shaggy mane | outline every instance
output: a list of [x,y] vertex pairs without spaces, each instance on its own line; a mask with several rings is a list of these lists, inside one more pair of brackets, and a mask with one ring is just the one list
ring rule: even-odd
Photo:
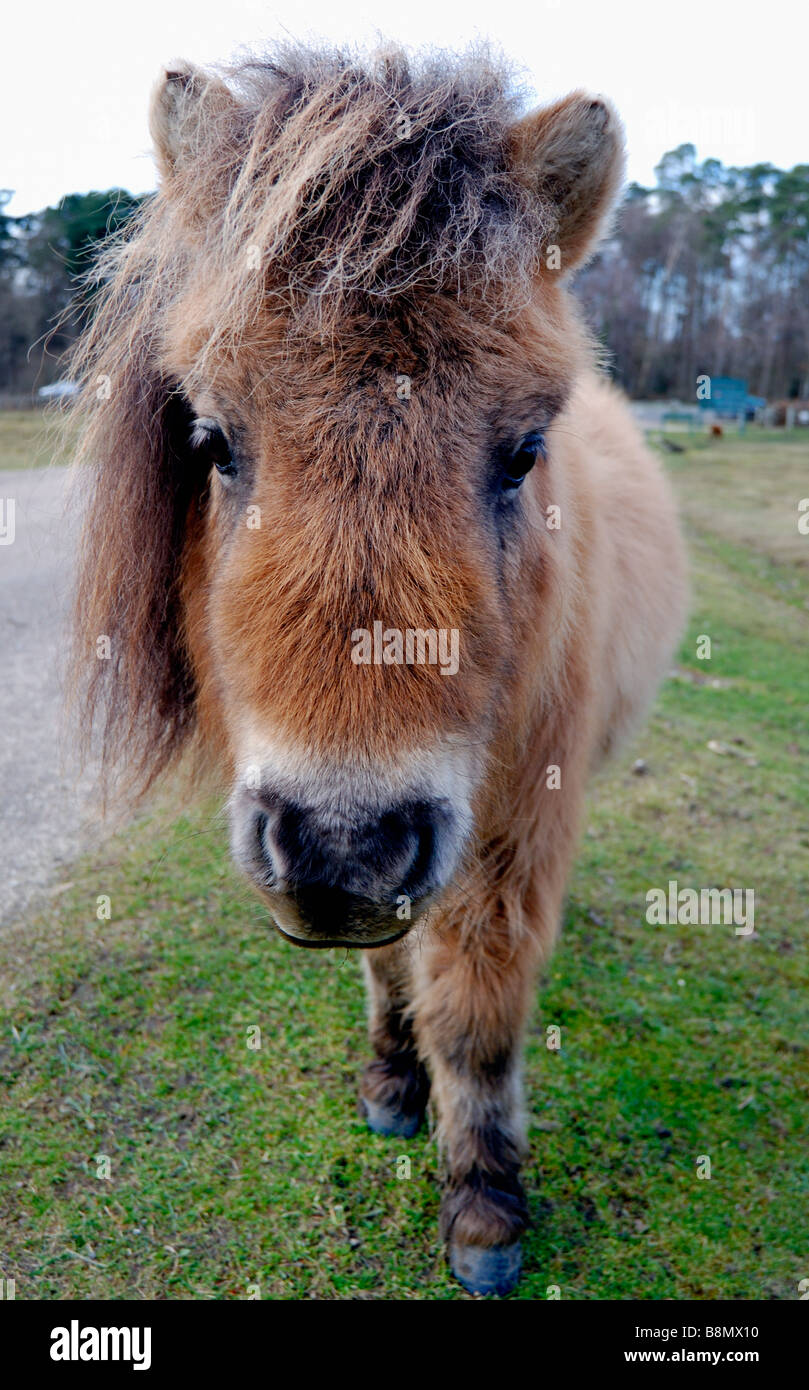
[[508,313],[529,302],[541,247],[554,227],[554,209],[526,189],[509,168],[508,132],[523,110],[524,96],[509,67],[483,47],[460,56],[440,53],[411,58],[400,48],[387,48],[368,57],[281,44],[264,57],[209,71],[212,85],[225,81],[229,100],[202,99],[189,150],[165,191],[152,200],[96,267],[103,302],[131,328],[156,326],[189,282],[209,275],[218,316],[211,342],[233,343],[271,300],[330,333],[356,308],[380,308],[405,293],[446,292],[475,306],[476,312]]
[[[355,294],[383,301],[415,288],[472,293],[496,304],[529,298],[539,247],[551,217],[508,171],[507,135],[523,106],[509,70],[482,49],[458,56],[437,54],[414,61],[398,48],[382,51],[364,62],[344,54],[288,47],[261,61],[254,60],[225,73],[239,99],[244,164],[229,194],[221,231],[234,252],[241,236],[262,249],[277,281],[297,293],[294,298],[333,323],[349,310]],[[214,151],[205,150],[209,170]]]

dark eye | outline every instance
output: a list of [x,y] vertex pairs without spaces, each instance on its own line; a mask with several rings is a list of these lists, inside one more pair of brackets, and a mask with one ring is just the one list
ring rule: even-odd
[[512,491],[518,488],[534,466],[539,455],[544,457],[545,443],[543,433],[534,432],[523,439],[516,450],[504,460],[501,484],[503,491]]
[[213,418],[203,417],[195,420],[191,437],[192,448],[203,451],[209,461],[223,477],[234,477],[238,471],[231,452],[230,446],[220,425]]

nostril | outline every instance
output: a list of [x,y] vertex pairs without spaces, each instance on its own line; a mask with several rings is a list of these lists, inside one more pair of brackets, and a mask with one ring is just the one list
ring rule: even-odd
[[253,824],[253,832],[254,848],[262,859],[269,862],[269,858],[265,834],[268,822],[267,814],[263,811],[258,810],[254,815]]
[[402,892],[411,897],[417,897],[431,878],[436,858],[436,848],[437,836],[435,822],[427,815],[421,819],[417,827],[417,843],[416,852],[402,885]]
[[277,888],[284,876],[282,863],[273,831],[274,816],[262,809],[254,809],[250,820],[250,857],[265,888]]
[[433,808],[427,803],[413,803],[385,813],[365,830],[365,858],[369,872],[378,881],[383,880],[393,896],[403,893],[411,897],[418,897],[430,877],[435,856],[436,832]]

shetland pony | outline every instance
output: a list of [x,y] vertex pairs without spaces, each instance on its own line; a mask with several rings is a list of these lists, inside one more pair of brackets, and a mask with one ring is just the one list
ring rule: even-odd
[[[377,1133],[412,1135],[432,1097],[446,1172],[440,1223],[454,1273],[470,1292],[504,1294],[517,1282],[527,1210],[521,1182],[520,1043],[537,971],[554,943],[588,775],[649,705],[681,629],[685,585],[681,544],[670,492],[619,394],[601,377],[595,348],[569,294],[569,278],[596,245],[623,180],[622,127],[607,101],[580,92],[525,115],[507,74],[486,53],[411,59],[395,48],[367,57],[286,47],[259,61],[211,72],[178,63],[159,78],[150,110],[160,190],[101,261],[91,323],[79,347],[75,370],[84,385],[80,455],[89,492],[76,604],[76,673],[86,722],[101,739],[105,761],[137,796],[187,747],[215,762],[226,786],[233,858],[265,901],[278,932],[298,946],[362,948],[374,1055],[361,1082],[361,1108]],[[98,635],[109,637],[109,660],[97,659]]]

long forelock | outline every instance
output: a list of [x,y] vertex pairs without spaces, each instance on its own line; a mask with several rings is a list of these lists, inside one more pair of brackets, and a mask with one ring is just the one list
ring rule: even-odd
[[359,308],[382,311],[403,294],[448,293],[498,317],[529,302],[540,250],[553,225],[553,211],[530,195],[508,167],[508,132],[521,111],[521,94],[508,68],[484,50],[411,59],[399,48],[366,57],[289,45],[221,72],[234,98],[204,122],[190,156],[170,192],[171,210],[156,208],[140,232],[160,259],[161,244],[193,251],[166,281],[176,289],[205,267],[216,308],[211,340],[234,343],[273,305],[328,332]]
[[385,299],[421,283],[440,289],[474,281],[476,292],[513,285],[530,273],[545,225],[540,211],[508,170],[506,142],[519,102],[508,71],[482,51],[461,58],[434,56],[415,64],[400,50],[383,51],[362,64],[343,55],[296,48],[239,68],[231,75],[253,116],[249,150],[228,204],[223,226],[250,239],[285,280],[307,298],[340,314],[346,297],[357,293]]

